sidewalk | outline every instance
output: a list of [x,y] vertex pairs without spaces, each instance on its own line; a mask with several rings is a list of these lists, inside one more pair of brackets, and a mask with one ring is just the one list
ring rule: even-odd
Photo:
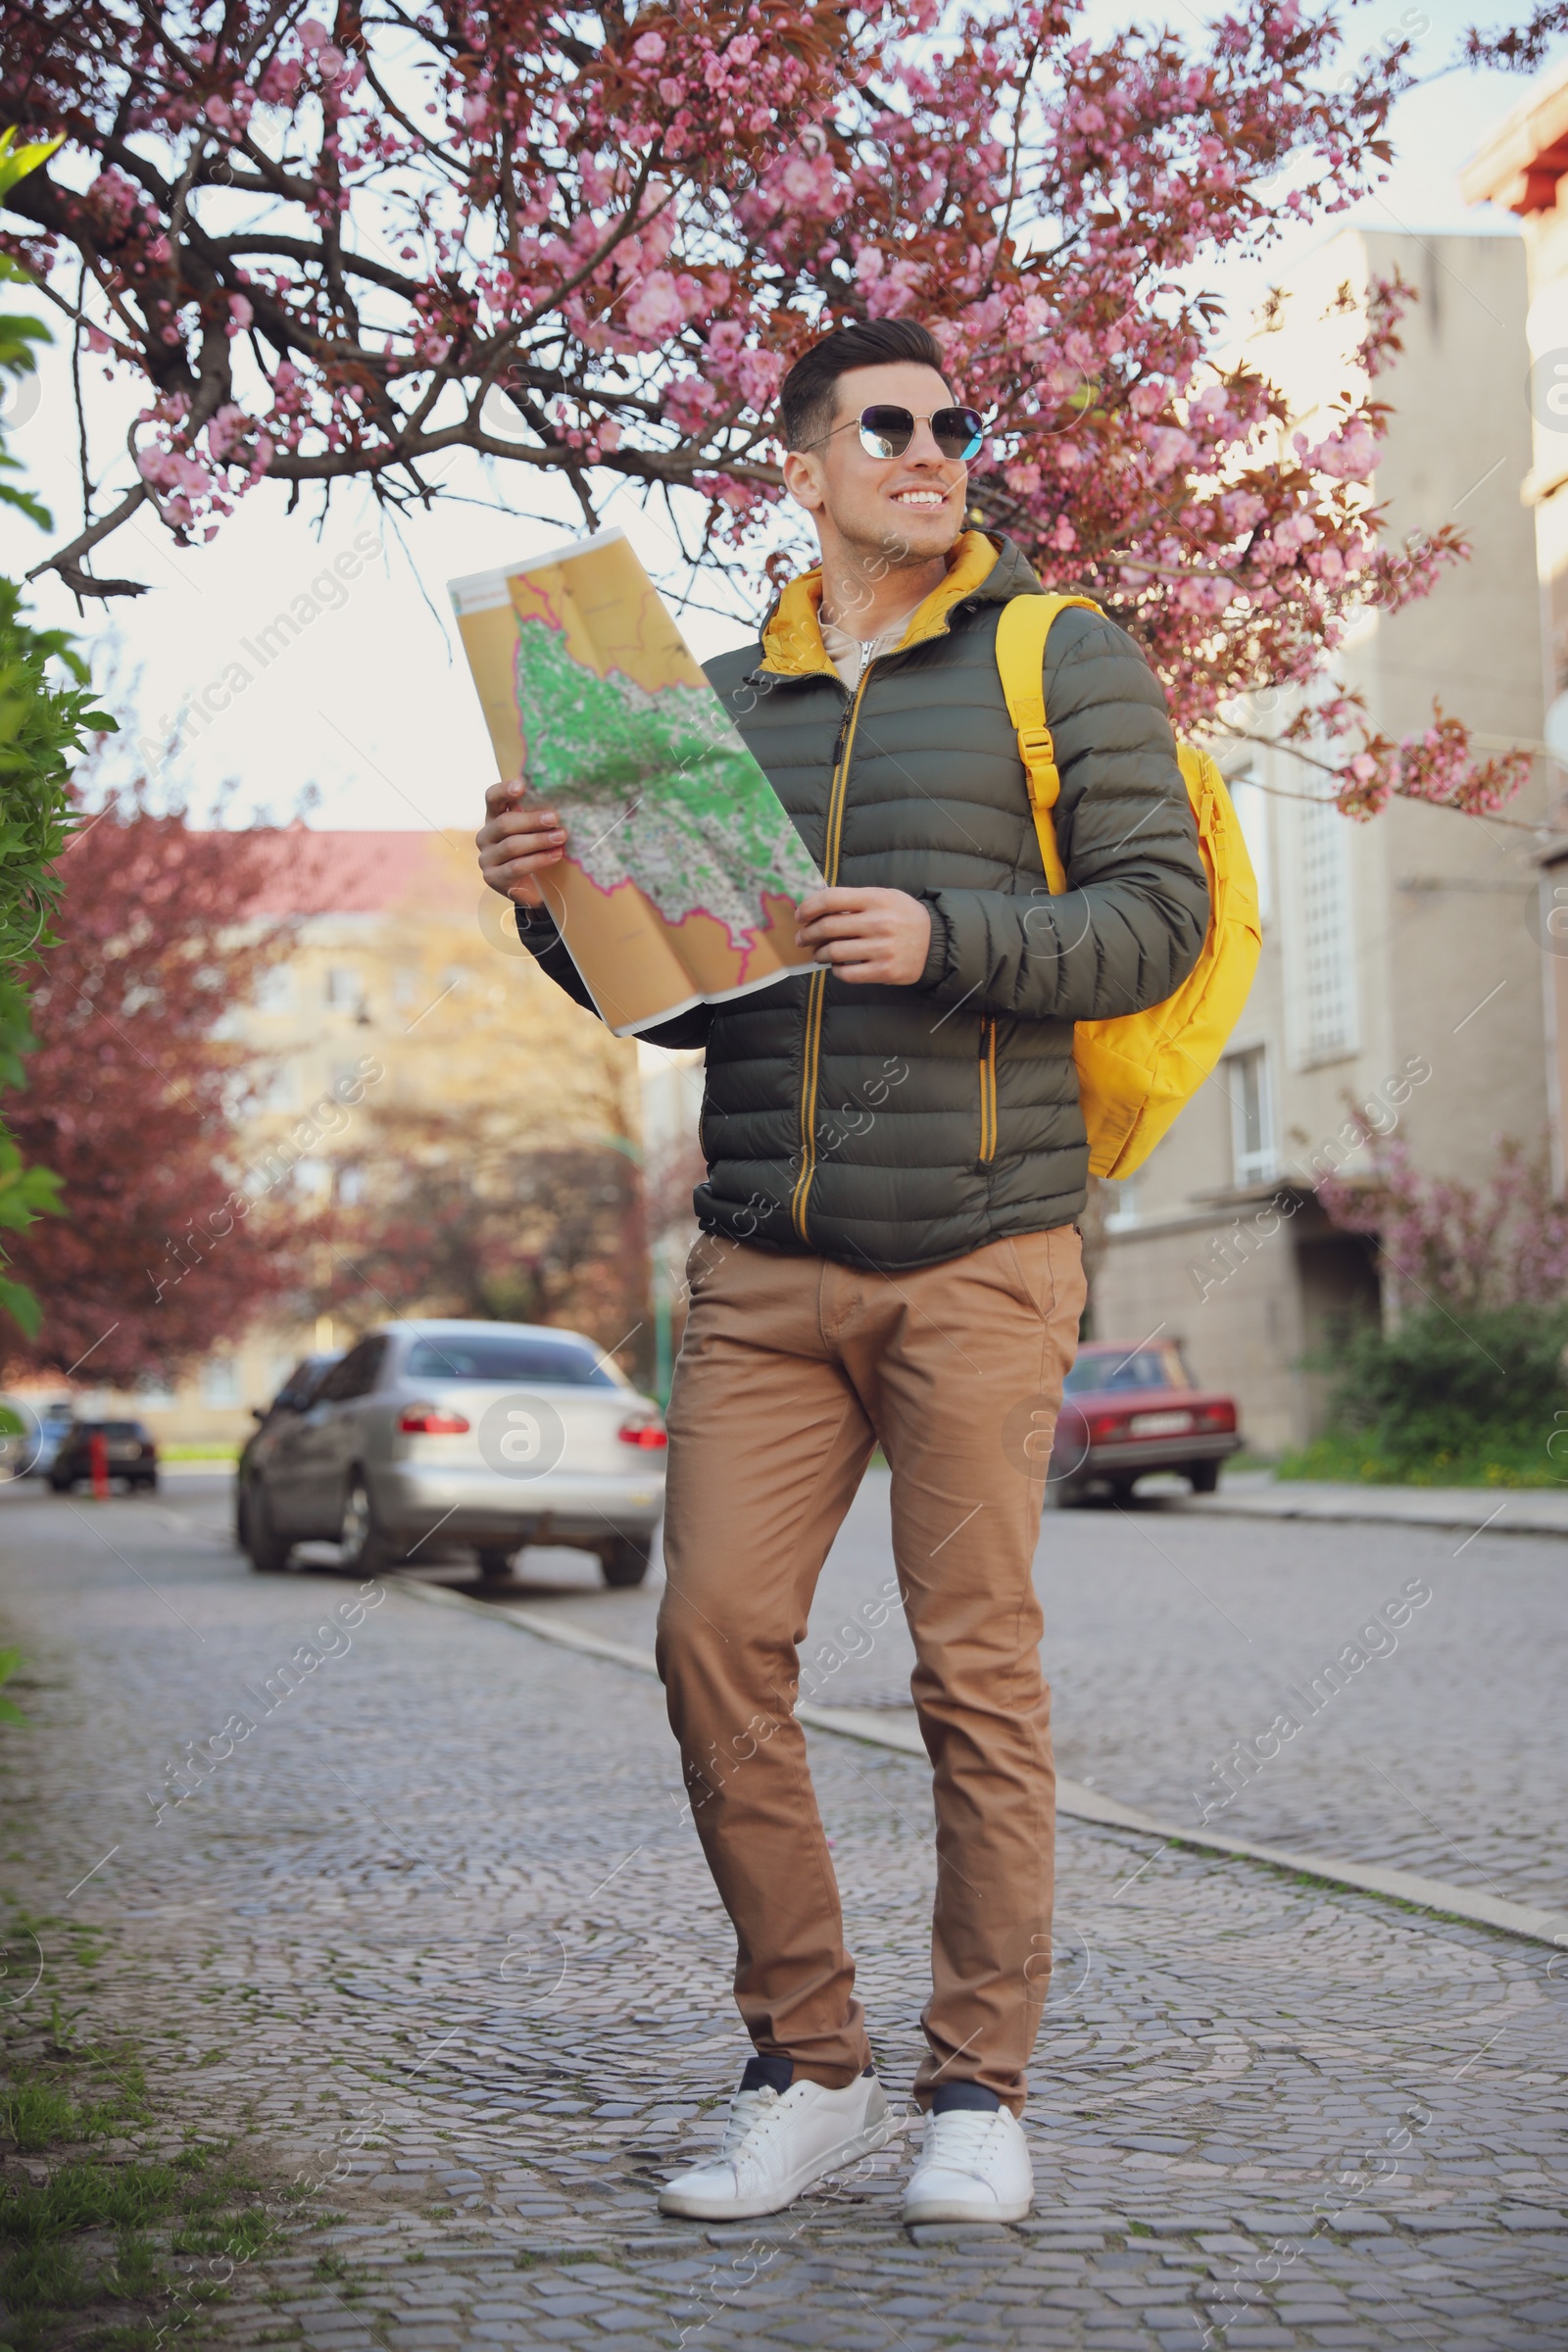
[[[250,1575],[226,1543],[217,1496],[165,1516],[138,1500],[81,1511],[25,1502],[0,1527],[0,1610],[39,1671],[27,1703],[39,1729],[9,1747],[10,1892],[31,1897],[67,2007],[87,2002],[86,2030],[139,2034],[156,2102],[199,2133],[237,2133],[247,2159],[317,2184],[292,2245],[241,2269],[202,2331],[222,2352],[287,2341],[317,2352],[543,2352],[553,2346],[705,2352],[1200,2352],[1200,2347],[1538,2352],[1568,2332],[1568,2104],[1548,1954],[1520,1940],[1087,1821],[1062,1821],[1055,1968],[1028,2117],[1039,2187],[1035,2219],[1017,2229],[901,2230],[902,2148],[771,2221],[710,2230],[657,2216],[658,2180],[715,2137],[744,2048],[727,1990],[732,1945],[682,1805],[660,1690],[649,1679],[389,1588],[343,1651],[326,1653],[275,1703],[265,1695],[353,1580]],[[881,2073],[902,2107],[917,2053],[933,1869],[928,1774],[922,1760],[823,1736],[811,1749]],[[143,1788],[237,1707],[257,1726],[183,1805],[156,1821]],[[107,1958],[91,1979],[45,1916],[92,1930]]]
[[1568,1482],[1560,1490],[1416,1487],[1364,1485],[1348,1482],[1277,1482],[1267,1470],[1231,1473],[1218,1494],[1206,1496],[1161,1493],[1161,1507],[1186,1513],[1333,1521],[1380,1521],[1465,1531],[1568,1537]]

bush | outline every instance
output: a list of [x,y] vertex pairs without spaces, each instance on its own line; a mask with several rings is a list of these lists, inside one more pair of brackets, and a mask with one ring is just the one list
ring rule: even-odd
[[1337,1353],[1329,1434],[1313,1447],[1281,1465],[1284,1475],[1390,1479],[1414,1483],[1568,1484],[1568,1377],[1562,1355],[1568,1344],[1568,1304],[1472,1309],[1460,1322],[1435,1304],[1407,1316],[1392,1332],[1368,1327],[1353,1334]]

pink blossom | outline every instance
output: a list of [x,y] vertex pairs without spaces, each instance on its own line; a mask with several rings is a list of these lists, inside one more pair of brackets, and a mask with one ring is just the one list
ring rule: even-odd
[[720,396],[712,385],[697,374],[688,374],[674,380],[665,387],[662,398],[662,413],[685,438],[699,435],[709,415],[721,404]]
[[236,404],[229,403],[220,408],[210,420],[206,430],[208,445],[214,456],[222,460],[230,454],[250,420],[243,410]]
[[1307,448],[1304,434],[1297,433],[1295,443],[1304,465],[1331,477],[1344,480],[1367,480],[1376,469],[1381,444],[1371,425],[1364,421],[1355,421],[1312,448]]
[[785,364],[780,355],[768,351],[750,350],[741,355],[736,371],[742,393],[751,407],[760,413],[771,408],[785,371]]
[[1223,494],[1219,501],[1220,512],[1228,529],[1238,533],[1250,530],[1263,518],[1267,511],[1265,502],[1252,491],[1231,491]]
[[1165,477],[1178,466],[1187,462],[1196,454],[1196,445],[1186,432],[1174,426],[1145,427],[1143,437],[1150,454],[1152,471],[1156,480]]
[[784,195],[795,208],[826,210],[832,205],[834,189],[834,172],[830,159],[824,156],[812,161],[793,156],[785,165],[778,183]]
[[639,36],[632,45],[632,54],[639,62],[649,65],[656,65],[662,61],[667,47],[662,36],[656,31],[649,31]]
[[631,333],[645,342],[658,343],[674,333],[685,321],[685,308],[673,276],[667,271],[654,270],[643,282],[625,312],[626,324]]
[[1555,1197],[1544,1154],[1532,1158],[1515,1139],[1498,1142],[1491,1173],[1477,1185],[1418,1174],[1402,1139],[1381,1133],[1370,1103],[1358,1119],[1372,1161],[1371,1183],[1330,1177],[1318,1184],[1318,1200],[1341,1230],[1376,1235],[1395,1282],[1405,1286],[1412,1305],[1429,1298],[1460,1313],[1559,1300],[1568,1290],[1568,1204]]

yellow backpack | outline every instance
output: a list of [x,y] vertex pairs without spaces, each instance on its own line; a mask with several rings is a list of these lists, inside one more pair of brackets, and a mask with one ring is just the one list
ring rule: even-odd
[[[1246,1004],[1261,947],[1256,884],[1240,825],[1218,767],[1208,755],[1181,742],[1178,760],[1194,810],[1210,892],[1210,916],[1204,944],[1193,972],[1165,1003],[1125,1016],[1076,1023],[1074,1054],[1090,1146],[1090,1169],[1099,1176],[1122,1180],[1139,1167],[1215,1066]],[[1053,895],[1068,889],[1051,816],[1060,782],[1044,702],[1043,670],[1047,636],[1058,612],[1072,605],[1100,611],[1090,598],[1056,595],[1010,598],[999,621],[996,645],[999,671],[1022,759],[1046,877]]]

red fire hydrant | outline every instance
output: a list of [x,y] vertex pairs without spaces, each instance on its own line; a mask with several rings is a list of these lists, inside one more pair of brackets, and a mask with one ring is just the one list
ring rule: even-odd
[[89,1458],[93,1496],[98,1499],[107,1499],[110,1494],[109,1463],[107,1442],[103,1431],[93,1431],[89,1438]]

